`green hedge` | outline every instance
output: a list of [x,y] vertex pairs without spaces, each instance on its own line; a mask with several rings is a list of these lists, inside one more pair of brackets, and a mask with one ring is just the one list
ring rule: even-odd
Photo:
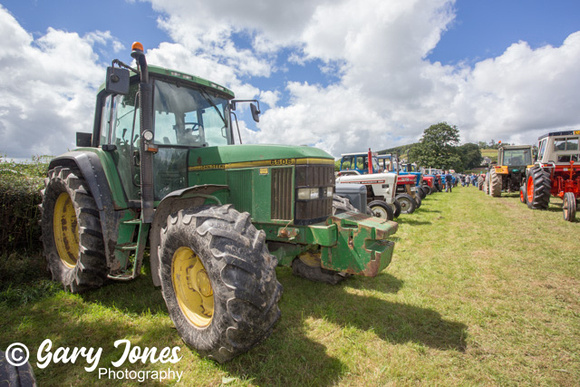
[[4,256],[18,250],[37,250],[41,247],[40,242],[40,210],[38,206],[41,202],[41,196],[40,191],[43,187],[48,165],[46,157],[35,157],[31,163],[20,163],[6,160],[0,157],[0,254]]

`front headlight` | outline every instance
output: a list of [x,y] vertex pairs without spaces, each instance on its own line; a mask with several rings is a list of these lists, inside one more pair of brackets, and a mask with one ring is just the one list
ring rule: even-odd
[[298,190],[298,200],[309,200],[318,199],[319,197],[319,188],[301,188],[299,189]]

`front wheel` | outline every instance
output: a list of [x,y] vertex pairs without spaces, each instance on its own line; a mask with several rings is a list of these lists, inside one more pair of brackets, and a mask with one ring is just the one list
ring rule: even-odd
[[416,207],[416,203],[414,199],[410,195],[406,194],[401,194],[397,195],[396,199],[399,203],[401,206],[401,213],[406,214],[411,214],[415,211]]
[[385,202],[380,200],[376,200],[371,202],[368,206],[371,210],[373,216],[383,219],[392,221],[394,218],[394,212],[392,208]]
[[567,192],[564,194],[563,201],[563,215],[565,220],[568,221],[574,221],[576,216],[576,212],[577,206],[576,199],[573,193],[571,192]]
[[168,217],[167,224],[161,231],[159,254],[161,260],[160,273],[163,295],[171,318],[184,342],[195,349],[202,355],[223,363],[248,350],[270,335],[276,322],[280,316],[278,305],[283,287],[277,280],[275,270],[278,261],[269,252],[265,243],[265,233],[254,228],[248,213],[239,213],[230,205],[218,206],[203,206],[198,208],[181,210]]

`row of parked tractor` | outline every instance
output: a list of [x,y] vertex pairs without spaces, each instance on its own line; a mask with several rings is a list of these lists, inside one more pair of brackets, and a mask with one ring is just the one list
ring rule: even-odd
[[340,202],[334,206],[339,209],[348,210],[341,198],[347,198],[351,205],[361,212],[371,213],[376,217],[393,220],[401,214],[410,214],[420,207],[426,196],[443,189],[442,172],[438,170],[430,169],[419,171],[415,164],[400,162],[396,154],[386,154],[380,155],[370,150],[366,152],[350,153],[341,155],[340,166],[336,179],[336,195],[335,200]]
[[550,199],[556,197],[562,199],[563,218],[567,221],[575,221],[580,193],[580,130],[554,132],[541,136],[538,140],[537,148],[531,145],[501,146],[498,150],[498,160],[496,164],[492,164],[486,174],[481,177],[478,182],[479,189],[493,197],[499,197],[503,193],[519,192],[521,202],[526,204],[530,209],[545,210],[549,207]]

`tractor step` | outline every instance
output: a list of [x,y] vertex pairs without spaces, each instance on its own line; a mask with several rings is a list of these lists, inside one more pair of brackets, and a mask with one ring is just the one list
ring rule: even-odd
[[125,221],[124,220],[123,225],[127,225],[138,232],[132,231],[126,235],[132,235],[131,237],[126,239],[115,247],[116,251],[116,255],[120,255],[126,264],[125,265],[125,269],[130,269],[130,256],[134,255],[134,260],[132,266],[132,270],[125,270],[120,274],[108,275],[109,279],[124,281],[127,281],[136,278],[140,273],[150,225],[144,223],[138,219]]
[[138,246],[138,244],[136,243],[129,243],[131,244],[127,244],[120,246],[117,247],[117,248],[123,251],[133,251],[137,250]]
[[135,278],[135,277],[131,271],[127,271],[117,275],[113,275],[109,274],[107,277],[110,279],[120,281],[129,281]]

